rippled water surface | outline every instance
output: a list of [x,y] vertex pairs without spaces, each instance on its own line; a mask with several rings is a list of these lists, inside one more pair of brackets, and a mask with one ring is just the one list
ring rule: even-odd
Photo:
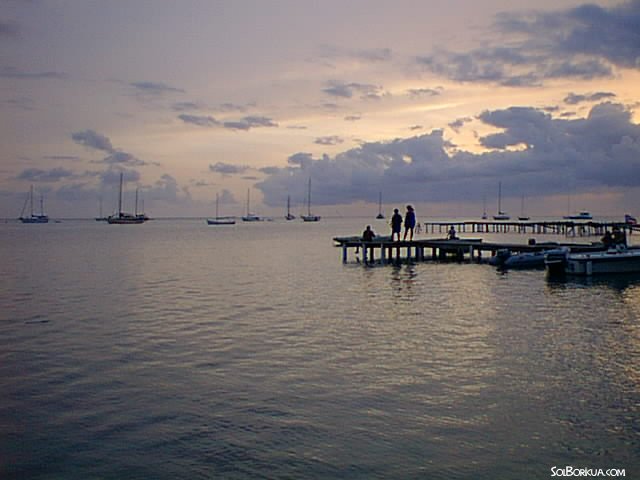
[[429,262],[397,266],[344,265],[330,238],[363,230],[359,220],[325,219],[317,225],[283,221],[210,228],[201,220],[156,220],[140,226],[115,226],[79,221],[45,225],[0,224],[0,477],[37,479],[310,478],[418,478],[443,479],[550,478],[552,467],[624,468],[628,479],[640,477],[640,277],[618,277],[601,280],[550,282],[540,270],[500,273],[488,265]]

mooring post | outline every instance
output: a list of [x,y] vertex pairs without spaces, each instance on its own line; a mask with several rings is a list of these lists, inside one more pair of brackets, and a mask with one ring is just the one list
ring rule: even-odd
[[347,263],[347,262],[348,252],[347,254],[348,249],[345,242],[344,244],[343,242],[342,251],[342,259],[343,263]]

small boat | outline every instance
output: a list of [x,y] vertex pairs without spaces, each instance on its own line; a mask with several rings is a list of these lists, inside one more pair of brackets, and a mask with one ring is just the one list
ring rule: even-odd
[[308,210],[307,215],[301,215],[301,218],[306,222],[318,222],[321,218],[320,216],[312,214],[310,204],[311,206],[311,178],[309,178],[308,185],[308,193],[307,204]]
[[503,211],[502,212],[501,205],[501,182],[499,182],[498,197],[498,211],[496,215],[492,215],[494,220],[502,221],[509,220],[510,216]]
[[493,264],[503,269],[532,269],[539,268],[541,269],[545,267],[545,258],[550,255],[561,254],[565,253],[568,249],[565,247],[561,247],[544,251],[534,252],[527,252],[516,254],[512,254],[508,251],[506,252],[498,251],[496,257],[496,263]]
[[376,219],[384,219],[385,217],[383,213],[382,212],[382,195],[380,191],[379,196],[379,212],[377,216],[376,215]]
[[564,219],[577,220],[590,220],[593,218],[591,214],[587,211],[582,211],[576,214],[570,215],[568,215],[563,217]]
[[235,225],[235,217],[230,217],[228,216],[224,217],[220,217],[218,213],[219,197],[218,193],[216,193],[216,215],[214,219],[207,218],[207,225]]
[[[136,214],[127,213],[122,211],[123,178],[123,174],[121,171],[120,176],[119,197],[118,206],[118,210],[117,214],[112,215],[107,218],[107,222],[110,224],[118,224],[122,225],[129,224],[141,224],[145,222],[145,218],[142,216],[137,214],[137,204],[136,207]],[[137,195],[136,197],[136,204],[137,202]]]
[[629,214],[625,214],[624,219],[625,224],[630,225],[637,225],[637,219]]
[[297,217],[290,212],[290,197],[288,194],[287,199],[287,212],[285,216],[285,219],[288,220],[293,220]]
[[[29,196],[25,202],[19,219],[22,223],[31,224],[43,224],[49,222],[49,217],[44,213],[43,202],[43,195],[40,196],[40,214],[34,214],[33,201],[33,186],[31,186]],[[27,201],[29,203],[30,215],[25,217],[24,213],[27,205]]]
[[488,218],[488,216],[486,210],[486,197],[483,196],[483,213],[481,218],[484,220],[487,220]]
[[241,219],[245,222],[254,222],[263,221],[262,217],[259,216],[250,212],[250,191],[248,188],[247,197],[247,211],[246,215],[242,216]]
[[547,256],[545,263],[547,269],[550,274],[562,274],[586,276],[601,274],[632,273],[636,273],[640,272],[640,249],[630,249],[622,245],[617,245],[604,251],[576,253],[566,252],[563,254],[555,254]]

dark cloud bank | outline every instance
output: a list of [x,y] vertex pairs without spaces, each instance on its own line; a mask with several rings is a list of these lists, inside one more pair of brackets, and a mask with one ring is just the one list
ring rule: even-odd
[[611,8],[588,4],[565,10],[549,12],[507,13],[498,16],[494,26],[503,36],[498,46],[489,45],[467,52],[454,52],[444,49],[416,58],[416,63],[435,73],[457,81],[472,82],[490,82],[511,86],[523,86],[540,85],[546,80],[558,78],[570,78],[586,80],[612,76],[615,67],[640,69],[640,0],[633,0]]
[[288,158],[288,167],[265,170],[267,177],[256,186],[264,193],[266,203],[271,206],[282,205],[288,193],[300,199],[305,197],[308,177],[313,179],[314,203],[328,205],[375,200],[379,191],[384,190],[385,200],[392,202],[409,202],[477,201],[484,195],[493,194],[499,181],[503,181],[503,194],[514,196],[540,196],[566,193],[568,188],[586,191],[604,187],[611,188],[636,186],[640,173],[640,126],[631,122],[631,112],[620,104],[604,103],[592,108],[586,119],[558,119],[543,111],[528,106],[483,112],[477,119],[499,131],[480,138],[480,143],[487,151],[480,153],[456,151],[440,130],[419,136],[387,142],[371,142],[331,157],[314,158],[309,153],[297,153]]

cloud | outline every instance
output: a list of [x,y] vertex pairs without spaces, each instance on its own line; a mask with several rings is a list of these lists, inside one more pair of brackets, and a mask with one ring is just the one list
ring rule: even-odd
[[175,111],[195,111],[199,110],[203,108],[202,106],[194,102],[175,102],[177,103],[172,104],[171,108]]
[[442,87],[438,87],[434,89],[430,88],[426,88],[412,89],[407,90],[407,95],[415,98],[427,96],[436,96],[441,95],[442,91]]
[[587,102],[598,102],[602,100],[615,98],[616,94],[609,92],[598,92],[590,94],[580,94],[570,93],[565,97],[564,101],[566,104],[573,105],[580,103]]
[[201,116],[182,114],[177,117],[184,122],[202,127],[221,127],[226,129],[247,131],[253,128],[268,127],[278,127],[278,124],[269,117],[259,116],[247,116],[241,119],[221,122],[210,116]]
[[111,153],[114,149],[109,139],[105,136],[89,129],[83,131],[72,133],[72,140],[75,142],[88,148],[95,149]]
[[356,93],[360,94],[360,99],[379,99],[384,95],[382,87],[370,84],[352,83],[345,83],[334,81],[330,81],[328,87],[324,88],[322,91],[330,96],[342,98],[352,98]]
[[184,89],[181,89],[169,86],[161,82],[143,81],[138,82],[133,82],[128,85],[133,86],[135,90],[140,93],[152,95],[161,95],[169,93],[185,93]]
[[454,121],[449,123],[448,126],[457,132],[460,128],[461,129],[464,124],[471,122],[473,119],[470,117],[462,117],[464,118],[459,118]]
[[2,67],[0,70],[0,78],[18,79],[23,80],[55,79],[59,80],[68,78],[68,75],[64,73],[54,71],[34,72],[30,72],[20,71],[14,68],[10,67]]
[[63,179],[71,178],[75,176],[73,172],[67,169],[61,167],[57,167],[48,170],[44,170],[36,168],[25,169],[17,175],[16,179],[32,182],[57,182]]
[[203,127],[213,127],[221,124],[214,118],[210,116],[201,116],[182,114],[177,117],[185,123],[191,124]]
[[631,122],[631,112],[619,104],[605,103],[593,107],[586,118],[572,119],[555,118],[542,110],[529,107],[518,107],[484,112],[478,117],[483,124],[501,131],[478,138],[486,150],[480,153],[456,150],[450,153],[452,145],[439,129],[423,135],[386,142],[371,142],[335,155],[315,158],[309,153],[299,153],[289,157],[287,167],[276,169],[257,185],[262,191],[267,204],[273,206],[282,205],[284,192],[303,198],[308,177],[313,178],[314,202],[321,206],[374,200],[382,186],[388,202],[417,202],[476,201],[488,192],[494,192],[498,181],[503,180],[503,192],[505,196],[565,194],[570,183],[577,191],[589,191],[599,188],[621,188],[635,185],[640,177],[640,126]]
[[219,162],[209,166],[209,170],[215,173],[219,173],[223,175],[233,175],[245,173],[250,168],[247,166],[241,166]]
[[352,49],[328,45],[324,45],[321,47],[320,58],[327,59],[345,59],[354,60],[365,63],[372,63],[387,62],[393,59],[393,55],[392,50],[388,48]]
[[[94,163],[104,163],[110,165],[142,166],[150,164],[138,158],[131,154],[114,148],[109,138],[101,134],[89,129],[71,134],[72,140],[78,144],[88,148],[108,153],[108,155],[101,160]],[[159,164],[155,162],[151,163],[155,165]]]
[[344,142],[344,139],[338,136],[333,135],[335,136],[325,136],[316,138],[314,141],[315,144],[329,146],[336,145],[340,144]]
[[524,86],[541,85],[546,79],[567,78],[586,80],[613,76],[613,67],[639,68],[640,46],[637,33],[640,29],[640,2],[634,0],[610,8],[588,5],[551,12],[534,12],[502,14],[498,16],[494,26],[502,36],[498,41],[500,45],[490,43],[482,47],[465,52],[453,52],[443,49],[416,58],[416,63],[437,74],[462,82],[486,82],[512,86]]
[[20,31],[18,24],[12,21],[6,21],[0,20],[0,39],[9,39],[18,38]]

